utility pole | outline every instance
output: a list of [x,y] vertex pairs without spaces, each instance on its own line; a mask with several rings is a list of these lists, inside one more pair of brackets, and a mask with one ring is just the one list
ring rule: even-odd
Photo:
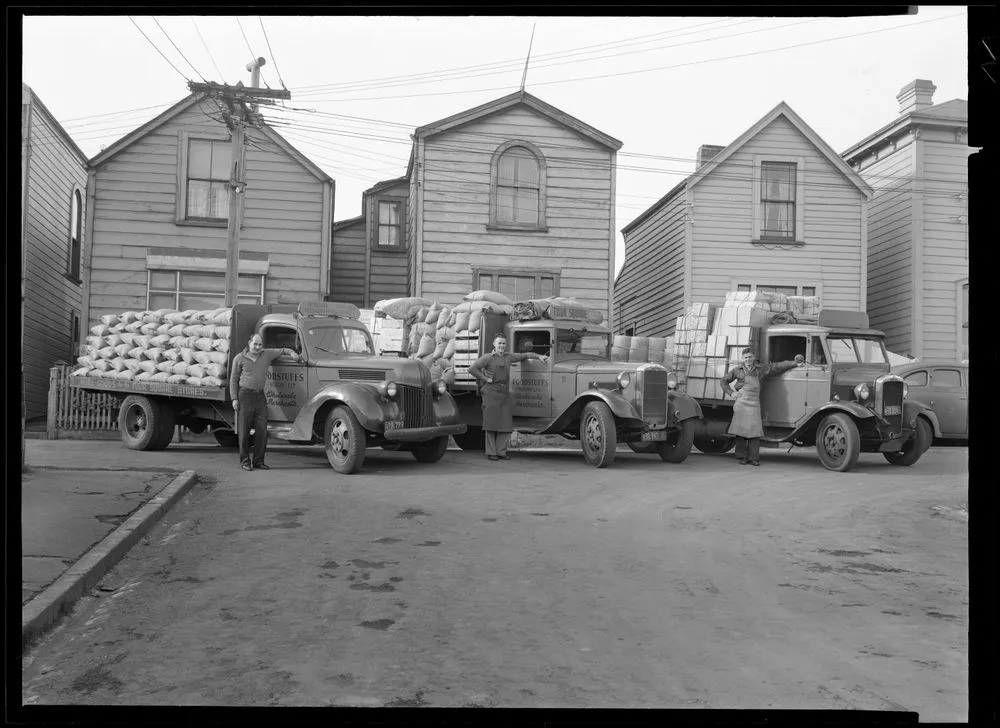
[[231,135],[231,172],[229,184],[230,195],[229,202],[225,306],[231,307],[238,302],[238,271],[240,234],[243,210],[241,197],[246,188],[244,164],[245,158],[245,128],[249,123],[259,127],[264,122],[257,111],[258,104],[273,104],[275,99],[291,99],[290,91],[256,88],[259,78],[259,68],[265,64],[265,59],[260,57],[246,65],[251,72],[252,87],[246,87],[240,82],[233,86],[223,84],[188,82],[189,89],[196,92],[204,92],[209,97],[215,98],[224,103],[223,116]]

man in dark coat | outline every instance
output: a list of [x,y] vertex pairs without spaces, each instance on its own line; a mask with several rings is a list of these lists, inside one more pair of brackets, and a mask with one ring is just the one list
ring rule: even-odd
[[[267,404],[264,390],[267,372],[273,360],[282,355],[287,355],[299,361],[298,353],[288,348],[264,349],[261,336],[254,333],[245,349],[234,358],[229,381],[233,407],[238,419],[237,423],[240,461],[243,469],[249,471],[255,468],[265,470],[270,468],[264,461],[267,443]],[[249,442],[251,427],[254,431],[253,452],[251,457]]]
[[480,384],[483,412],[483,428],[485,435],[486,456],[492,461],[509,459],[506,450],[513,427],[512,416],[512,399],[509,386],[510,364],[530,359],[547,361],[547,357],[533,352],[506,354],[507,340],[503,335],[497,335],[493,342],[494,349],[492,353],[483,356],[470,366],[468,371]]
[[742,350],[743,364],[730,370],[721,381],[723,391],[734,398],[733,417],[727,432],[736,437],[736,453],[740,464],[759,466],[759,443],[763,433],[760,403],[761,386],[764,379],[804,364],[804,358],[797,354],[794,361],[778,362],[760,367],[751,349],[747,348]]

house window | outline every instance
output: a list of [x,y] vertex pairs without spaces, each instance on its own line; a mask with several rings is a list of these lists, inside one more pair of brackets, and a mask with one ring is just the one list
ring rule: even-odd
[[81,279],[80,275],[82,240],[82,228],[83,212],[82,195],[80,189],[75,189],[72,194],[71,203],[70,228],[68,256],[66,277],[75,282],[80,283]]
[[231,145],[227,142],[202,139],[189,139],[187,150],[187,167],[185,220],[228,220]]
[[795,239],[795,181],[796,171],[795,164],[766,162],[761,165],[761,199],[763,223],[761,233],[761,238]]
[[[184,311],[191,309],[201,310],[218,308],[225,306],[225,274],[200,272],[161,270],[148,270],[148,280],[147,309],[154,310],[164,308]],[[239,275],[237,303],[264,304],[264,275]]]
[[70,313],[70,338],[71,344],[69,362],[75,362],[77,357],[80,356],[80,315],[74,311]]
[[404,244],[403,224],[404,216],[402,200],[376,200],[376,211],[377,217],[374,243],[375,247],[396,250],[401,250]]
[[813,285],[801,285],[754,284],[742,283],[737,285],[737,291],[742,292],[748,292],[754,290],[758,290],[763,292],[780,293],[789,296],[816,296],[817,287]]
[[541,230],[545,230],[545,183],[546,175],[544,158],[534,146],[527,142],[519,141],[505,143],[494,154],[491,171],[491,198],[490,227]]
[[473,279],[474,290],[490,290],[499,292],[514,301],[544,298],[559,295],[559,273],[548,271],[536,271],[516,269],[475,269]]

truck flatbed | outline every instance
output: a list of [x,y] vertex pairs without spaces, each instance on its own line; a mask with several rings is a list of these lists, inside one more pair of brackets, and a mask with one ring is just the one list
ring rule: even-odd
[[220,401],[228,401],[228,396],[225,387],[201,386],[165,383],[91,377],[69,377],[70,387],[91,390],[171,396]]

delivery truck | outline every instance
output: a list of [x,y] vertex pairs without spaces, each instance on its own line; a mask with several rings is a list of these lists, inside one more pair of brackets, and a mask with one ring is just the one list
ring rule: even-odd
[[279,356],[270,367],[265,390],[268,407],[268,433],[292,444],[323,444],[331,467],[339,473],[354,473],[361,469],[369,446],[408,451],[420,462],[435,462],[443,458],[450,436],[462,436],[466,431],[456,403],[444,382],[432,380],[430,370],[417,360],[377,357],[369,330],[359,320],[359,309],[350,303],[304,302],[299,304],[239,305],[233,306],[225,375],[217,386],[124,379],[98,375],[91,369],[69,379],[78,389],[114,393],[122,396],[118,422],[123,444],[135,450],[161,450],[170,444],[177,424],[199,433],[209,430],[223,447],[237,446],[236,423],[227,380],[233,357],[244,349],[251,335],[260,334],[266,348],[292,348],[300,357]]

